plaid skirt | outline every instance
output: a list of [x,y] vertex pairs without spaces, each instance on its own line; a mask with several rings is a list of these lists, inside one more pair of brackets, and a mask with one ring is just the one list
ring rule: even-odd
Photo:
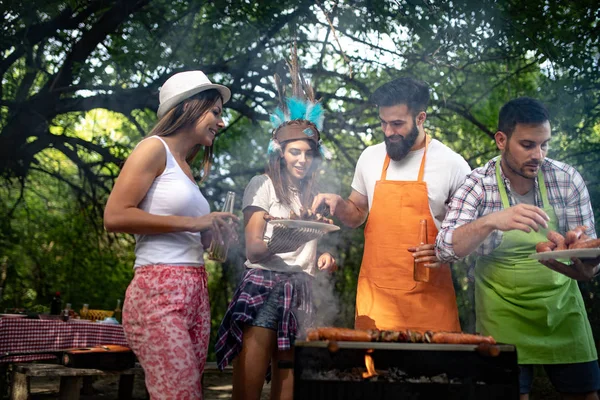
[[278,350],[289,350],[296,338],[302,336],[306,329],[310,327],[313,319],[314,311],[311,295],[311,283],[313,278],[305,273],[285,273],[253,268],[247,270],[230,303],[218,331],[215,347],[218,367],[222,370],[240,353],[242,347],[243,325],[252,322],[274,288],[279,285],[283,285],[283,296],[279,299],[278,312],[281,317],[277,331]]

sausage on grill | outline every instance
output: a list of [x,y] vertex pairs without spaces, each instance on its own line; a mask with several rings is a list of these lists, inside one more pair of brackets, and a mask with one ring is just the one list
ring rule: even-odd
[[422,332],[409,330],[401,331],[358,330],[346,328],[328,327],[322,328],[313,328],[308,330],[307,335],[307,341],[314,341],[322,340],[335,341],[347,341],[370,342],[378,341],[385,342],[433,343],[456,344],[478,344],[482,343],[493,344],[497,342],[490,336],[485,336],[456,332],[431,332],[433,331]]
[[353,341],[366,342],[375,341],[379,335],[379,331],[374,330],[370,331],[366,330],[356,330],[347,328],[326,327],[322,328],[309,329],[307,333],[307,340],[312,341],[320,340],[341,341]]
[[482,343],[497,344],[494,338],[490,336],[483,336],[479,335],[455,332],[427,332],[426,337],[427,341],[431,343],[459,344],[478,344]]

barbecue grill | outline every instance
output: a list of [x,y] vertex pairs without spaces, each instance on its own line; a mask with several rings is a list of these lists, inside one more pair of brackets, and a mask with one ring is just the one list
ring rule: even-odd
[[[519,399],[517,352],[512,345],[497,345],[495,351],[500,350],[499,354],[483,353],[478,345],[401,343],[300,341],[295,343],[294,374],[294,399],[326,400],[333,399],[454,399],[467,400],[482,399],[491,400]],[[376,375],[369,373],[366,363],[372,367]]]

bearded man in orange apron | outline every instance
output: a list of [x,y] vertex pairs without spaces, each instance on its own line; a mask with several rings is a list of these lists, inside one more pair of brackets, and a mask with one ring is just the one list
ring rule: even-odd
[[450,208],[437,239],[437,253],[441,260],[454,261],[476,251],[477,257],[475,268],[475,290],[477,329],[480,333],[493,336],[497,341],[516,345],[519,363],[521,367],[520,380],[521,399],[528,399],[533,375],[533,365],[543,365],[551,381],[565,399],[597,400],[600,387],[600,375],[595,344],[577,280],[588,280],[598,272],[600,259],[573,259],[573,265],[568,265],[556,260],[540,262],[527,256],[535,252],[536,243],[545,242],[548,230],[566,232],[578,226],[587,226],[586,234],[595,238],[594,217],[587,188],[581,176],[572,166],[546,158],[551,135],[548,111],[541,102],[530,98],[518,98],[502,106],[495,140],[502,154],[474,171],[453,196]]
[[[313,210],[323,203],[328,205],[332,214],[339,218],[348,227],[358,227],[367,220],[365,228],[365,247],[358,281],[355,328],[363,329],[399,330],[403,329],[460,331],[456,299],[449,265],[438,263],[433,246],[438,229],[446,213],[446,205],[451,195],[462,183],[471,169],[462,157],[424,132],[429,89],[425,83],[411,78],[400,78],[383,85],[374,92],[371,101],[379,107],[379,115],[385,141],[364,149],[357,163],[350,196],[346,201],[336,194],[318,194],[313,203]],[[428,282],[414,281],[413,274],[415,260],[425,262],[430,271]],[[427,220],[429,244],[419,245],[419,221]]]

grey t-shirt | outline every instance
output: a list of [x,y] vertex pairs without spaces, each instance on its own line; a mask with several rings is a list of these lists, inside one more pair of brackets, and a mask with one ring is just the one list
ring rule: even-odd
[[[251,263],[248,259],[245,264],[247,268],[255,268],[283,272],[304,272],[314,277],[316,269],[317,240],[313,240],[301,246],[296,250],[292,252],[276,254],[269,258],[258,263]],[[243,210],[250,206],[257,207],[265,211],[272,216],[282,218],[289,218],[291,208],[281,203],[280,203],[276,196],[275,189],[271,180],[268,176],[263,174],[252,178],[245,190],[242,205]],[[294,193],[292,197],[293,211],[299,215],[300,211],[301,203],[298,195]],[[272,234],[272,226],[268,224],[264,236],[270,238]]]
[[515,202],[515,204],[521,204],[535,205],[535,193],[533,189],[531,189],[531,190],[523,195],[521,195],[514,191],[512,192],[511,193]]

